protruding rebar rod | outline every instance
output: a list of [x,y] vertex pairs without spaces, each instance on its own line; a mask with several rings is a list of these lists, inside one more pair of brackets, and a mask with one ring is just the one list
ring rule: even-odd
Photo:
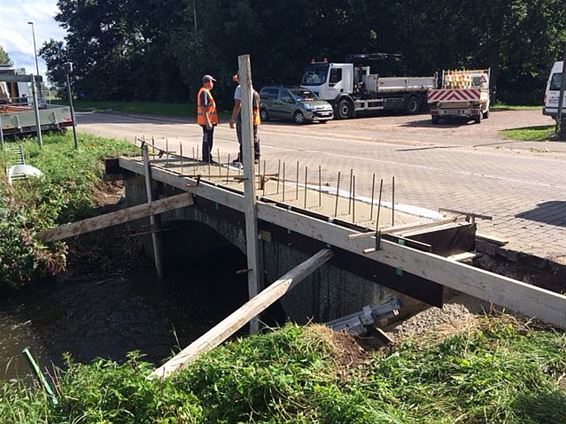
[[180,161],[181,169],[181,173],[184,173],[184,169],[183,154],[182,143],[179,143]]
[[277,172],[278,176],[277,183],[276,192],[277,196],[279,194],[279,190],[280,178],[282,174],[281,164],[281,160],[279,158],[278,163],[278,167]]
[[334,216],[337,217],[338,207],[339,198],[340,182],[341,177],[341,173],[339,170],[337,180],[336,196],[335,207],[335,211]]
[[309,167],[305,166],[305,175],[304,186],[305,190],[304,195],[304,206],[305,210],[307,206],[307,196],[308,190],[307,186],[308,176],[308,168]]
[[[152,153],[153,159],[155,162],[156,156],[155,141],[153,136],[151,139],[152,141]],[[143,136],[144,144],[145,142],[145,136]]]
[[370,222],[373,218],[374,201],[375,191],[375,177],[376,177],[375,173],[373,173],[372,182],[372,192],[371,196],[370,215]]
[[381,179],[380,182],[380,187],[378,200],[378,204],[376,222],[376,235],[377,237],[378,226],[379,228],[380,213],[382,196],[383,186],[383,179]]
[[210,177],[211,173],[211,161],[209,160],[207,161],[208,169],[208,174]]
[[282,181],[282,202],[285,202],[285,176],[286,166],[285,162],[283,162],[282,175],[283,176]]
[[169,150],[168,139],[165,140],[166,148],[165,146],[166,154],[166,163],[165,167],[168,168],[169,166]]
[[321,207],[322,203],[322,186],[321,179],[322,181],[321,174],[321,168],[320,164],[318,168],[319,184],[319,205],[317,206]]
[[356,194],[355,175],[353,175],[352,194],[352,223],[355,223],[355,210]]
[[391,226],[394,226],[395,224],[395,178],[393,175],[392,180],[392,204],[391,211],[392,209],[391,218]]
[[230,183],[229,182],[230,168],[231,164],[230,159],[230,154],[228,154],[228,164],[226,168],[227,168],[226,180],[226,184]]
[[265,196],[266,186],[266,160],[264,160],[263,163],[263,171],[262,186],[262,190],[263,196]]
[[299,168],[300,164],[298,160],[297,162],[296,175],[296,193],[295,200],[297,200],[299,199],[298,195],[299,191]]
[[193,173],[196,173],[196,165],[197,159],[195,155],[195,148],[193,145],[192,150],[192,157]]
[[352,201],[353,180],[353,170],[352,168],[350,172],[349,189],[349,195],[348,210],[348,214],[350,214],[351,213]]
[[220,151],[218,147],[217,150],[217,162],[219,170],[219,174],[223,173],[222,172],[221,161]]

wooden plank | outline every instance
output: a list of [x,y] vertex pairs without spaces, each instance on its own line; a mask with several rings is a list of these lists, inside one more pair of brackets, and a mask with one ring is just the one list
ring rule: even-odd
[[[464,218],[462,217],[452,217],[454,218],[445,219],[431,222],[411,223],[388,228],[384,228],[381,232],[382,235],[387,234],[404,233],[402,232],[413,230],[428,229],[430,228],[434,230],[434,227],[440,226],[446,224],[457,222],[459,218]],[[363,238],[370,238],[375,236],[375,231],[370,231],[372,232],[350,234],[348,238],[350,239]]]
[[51,229],[38,232],[37,237],[42,241],[47,242],[65,239],[86,233],[117,225],[134,220],[162,213],[171,210],[192,205],[193,203],[192,195],[189,193],[184,193],[148,203],[138,205],[99,216],[64,225]]
[[[566,297],[544,289],[448,259],[431,253],[423,252],[382,239],[380,250],[367,255],[375,260],[412,274],[521,313],[530,317],[534,317],[566,329]],[[355,231],[324,221],[279,208],[262,202],[258,202],[258,219],[265,221],[359,255],[363,255],[362,251],[375,246],[372,239],[347,239]],[[243,210],[243,199],[241,195],[206,184],[184,189],[236,210]],[[189,183],[196,183],[191,179],[178,177],[170,172],[155,167],[153,177],[163,182],[181,188]],[[144,174],[132,159],[120,158],[121,166],[136,173]]]
[[[241,94],[241,103],[242,159],[244,170],[244,206],[246,237],[246,247],[248,271],[248,291],[250,300],[256,296],[260,289],[261,266],[258,243],[259,243],[257,219],[257,203],[255,177],[253,129],[252,118],[252,101],[253,91],[251,77],[251,67],[249,55],[242,55],[238,57]],[[253,317],[250,321],[250,333],[256,333],[259,329],[259,321],[257,317]]]
[[291,270],[218,324],[152,373],[151,377],[165,378],[195,360],[200,354],[211,350],[218,346],[246,324],[250,320],[266,309],[294,287],[301,281],[333,257],[333,252],[329,249],[323,249]]
[[478,232],[476,232],[476,239],[479,240],[494,244],[499,246],[503,246],[507,244],[508,244],[508,240],[502,238],[492,234],[486,234]]
[[448,259],[454,261],[460,262],[474,259],[481,255],[475,252],[464,252],[454,255],[448,256],[447,260]]

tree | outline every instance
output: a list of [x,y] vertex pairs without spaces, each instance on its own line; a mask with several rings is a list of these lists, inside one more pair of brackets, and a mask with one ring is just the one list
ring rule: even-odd
[[0,64],[3,64],[12,65],[13,63],[10,58],[8,54],[0,44]]

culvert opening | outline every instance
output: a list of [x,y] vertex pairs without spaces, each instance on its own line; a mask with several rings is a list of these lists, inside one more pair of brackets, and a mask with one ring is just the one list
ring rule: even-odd
[[[187,306],[196,305],[202,310],[203,320],[213,323],[217,323],[248,301],[248,278],[246,273],[237,272],[247,268],[247,260],[245,255],[225,237],[209,226],[195,221],[176,221],[168,223],[162,234],[162,250],[165,284],[188,302]],[[287,318],[280,303],[276,302],[262,314],[261,321],[270,326],[283,324]]]

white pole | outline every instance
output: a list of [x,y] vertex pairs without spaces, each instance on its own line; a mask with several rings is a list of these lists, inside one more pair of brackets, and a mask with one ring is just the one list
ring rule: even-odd
[[[258,293],[260,289],[260,268],[258,241],[257,210],[257,202],[255,182],[255,174],[253,140],[252,109],[252,87],[250,55],[240,55],[238,59],[241,92],[242,142],[242,161],[244,168],[244,207],[246,227],[246,242],[248,274],[248,290],[250,299],[254,298]],[[253,317],[250,321],[250,332],[255,334],[259,329],[259,322],[258,317]]]

